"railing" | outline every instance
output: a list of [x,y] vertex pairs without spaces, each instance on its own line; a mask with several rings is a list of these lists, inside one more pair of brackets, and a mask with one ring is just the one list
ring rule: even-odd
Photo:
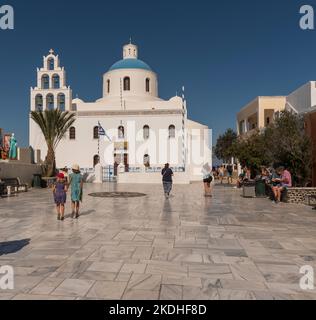
[[106,167],[102,167],[102,178],[103,182],[111,182],[116,181],[116,178],[114,174],[115,173],[114,166],[104,166]]
[[94,173],[94,168],[81,168],[80,170],[82,174],[90,174]]

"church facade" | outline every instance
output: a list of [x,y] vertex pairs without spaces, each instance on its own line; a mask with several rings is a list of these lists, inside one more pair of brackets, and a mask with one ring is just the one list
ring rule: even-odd
[[[123,59],[113,64],[103,76],[103,97],[93,102],[87,102],[77,98],[73,99],[71,87],[67,85],[65,69],[60,66],[60,58],[52,50],[43,59],[43,67],[37,70],[37,86],[31,89],[31,110],[42,111],[46,109],[58,108],[63,111],[68,111],[76,113],[76,121],[59,145],[56,151],[56,161],[59,168],[68,167],[77,162],[84,171],[91,172],[98,163],[104,168],[111,168],[109,174],[118,177],[118,182],[126,183],[141,182],[157,182],[161,180],[160,171],[163,164],[169,163],[176,173],[176,178],[183,183],[201,179],[202,166],[207,163],[212,166],[211,139],[209,127],[187,119],[187,104],[183,93],[182,97],[176,96],[168,100],[160,99],[158,92],[158,77],[148,64],[138,58],[138,47],[130,42],[123,47]],[[41,160],[45,158],[47,150],[44,138],[38,126],[30,119],[30,146],[35,150],[40,150]],[[106,135],[100,135],[100,129],[104,129]]]

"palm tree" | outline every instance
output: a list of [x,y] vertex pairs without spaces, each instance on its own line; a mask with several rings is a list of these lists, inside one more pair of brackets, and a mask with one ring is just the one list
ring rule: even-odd
[[56,165],[55,156],[55,152],[58,145],[61,140],[65,135],[68,129],[72,126],[75,121],[75,114],[68,111],[63,112],[58,109],[53,110],[37,111],[31,111],[31,118],[40,128],[47,144],[48,149],[47,154],[44,165],[44,174],[48,177],[52,177],[55,173]]

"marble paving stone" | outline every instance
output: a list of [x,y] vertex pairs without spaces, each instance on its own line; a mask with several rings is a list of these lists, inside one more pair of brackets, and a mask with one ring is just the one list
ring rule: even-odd
[[207,265],[202,264],[200,265],[189,265],[189,277],[203,277],[208,278],[206,277],[214,278],[229,279],[233,279],[233,275],[228,265]]
[[91,280],[71,279],[65,279],[52,293],[52,295],[57,296],[75,296],[73,297],[80,296],[85,296],[89,290],[93,285],[96,282]]
[[219,299],[222,300],[256,300],[256,297],[254,293],[248,291],[236,290],[218,289]]
[[294,300],[304,300],[302,301],[309,300],[316,300],[316,297],[314,293],[306,293],[304,294],[297,294],[291,295],[291,298]]
[[168,275],[177,275],[185,277],[188,275],[187,267],[179,265],[165,264],[148,264],[146,268],[146,273],[149,274]]
[[112,281],[117,277],[117,273],[113,272],[92,271],[91,271],[85,271],[85,272],[74,274],[73,274],[71,278],[76,279],[88,280],[107,281]]
[[168,257],[168,261],[181,262],[186,262],[199,263],[203,263],[203,259],[202,255],[198,254],[192,254],[178,253],[170,251]]
[[160,296],[160,300],[182,300],[183,292],[183,288],[182,286],[172,285],[162,285],[161,287]]
[[144,300],[158,300],[159,298],[159,291],[143,290],[127,290],[124,294],[122,298],[124,300],[137,300],[135,301]]
[[293,300],[293,298],[289,295],[281,293],[276,293],[269,291],[254,291],[253,293],[255,296],[257,300],[266,300],[270,301],[275,300]]
[[127,282],[109,281],[97,281],[90,290],[87,295],[88,298],[95,298],[110,299],[117,300],[121,299],[127,285]]
[[145,270],[147,266],[146,264],[124,264],[120,271],[122,273],[134,273],[138,274],[145,273]]
[[36,301],[41,300],[45,301],[50,300],[56,301],[61,300],[75,300],[75,297],[57,296],[48,295],[30,294],[18,294],[11,300],[20,300],[18,301],[26,300],[30,300],[28,301],[34,300]]
[[43,277],[39,276],[33,276],[27,275],[29,276],[15,276],[14,279],[14,288],[11,292],[11,289],[10,292],[19,293],[28,293],[44,279]]
[[199,288],[193,287],[183,286],[183,299],[186,300],[219,300],[219,294],[217,289],[215,288]]
[[268,289],[268,284],[261,282],[257,282],[241,280],[221,279],[220,282],[223,289],[239,290],[246,291],[263,291]]
[[119,272],[122,267],[123,264],[121,263],[100,262],[95,262],[86,270],[90,271],[94,271],[109,272]]
[[132,256],[133,259],[141,259],[145,260],[146,259],[150,259],[151,256],[153,251],[153,248],[151,247],[142,248],[138,247],[135,251]]
[[30,294],[43,295],[48,295],[58,287],[65,279],[51,278],[47,278],[42,281],[34,288],[30,291]]
[[294,295],[301,294],[305,294],[306,292],[306,291],[301,289],[299,285],[299,283],[275,283],[267,282],[267,286],[270,290],[271,291],[278,292],[284,294]]
[[4,301],[13,299],[15,295],[14,293],[0,293],[0,298],[1,302],[3,299]]
[[163,276],[162,280],[162,284],[165,285],[171,285],[182,286],[195,287],[202,288],[202,283],[201,278],[191,278],[187,277],[171,276]]
[[155,248],[159,247],[166,248],[170,248],[174,247],[174,239],[160,239],[156,238],[153,242],[153,247]]
[[[85,184],[82,215],[77,222],[68,217],[71,211],[70,202],[66,206],[66,219],[63,223],[57,221],[50,190],[32,190],[10,199],[0,199],[0,265],[11,265],[15,272],[15,289],[9,293],[0,291],[0,299],[20,298],[25,299],[61,299],[105,299],[115,297],[137,299],[179,298],[181,293],[183,299],[257,299],[262,300],[285,299],[316,299],[316,291],[308,292],[299,289],[300,269],[304,264],[316,268],[316,216],[310,207],[287,204],[274,205],[266,199],[247,199],[240,197],[240,191],[225,185],[215,185],[213,199],[204,199],[201,183],[187,185],[175,185],[170,199],[165,202],[161,185],[125,185],[107,184],[101,185]],[[131,187],[134,191],[147,194],[145,198],[117,199],[113,198],[99,199],[88,197],[89,193],[103,191],[130,191]],[[9,241],[25,243],[23,248],[4,252],[2,244]],[[104,290],[100,283],[109,285],[114,290]],[[127,284],[123,292],[119,287]],[[113,283],[118,283],[117,292]],[[89,291],[94,297],[88,297]]]
[[162,276],[161,275],[143,274],[139,275],[137,274],[133,274],[128,284],[127,289],[130,290],[144,290],[159,291],[160,289],[161,284],[162,280]]
[[134,272],[128,273],[120,273],[122,272],[118,273],[116,277],[115,276],[115,281],[122,282],[129,282],[133,273]]
[[239,280],[251,281],[256,282],[265,282],[265,278],[262,274],[254,264],[240,264],[236,263],[238,264],[232,264],[231,263],[230,268],[234,277],[234,279]]

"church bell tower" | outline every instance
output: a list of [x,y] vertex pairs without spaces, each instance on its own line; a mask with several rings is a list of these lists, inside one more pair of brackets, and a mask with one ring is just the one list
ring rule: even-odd
[[35,88],[31,88],[31,111],[40,111],[58,109],[62,111],[70,111],[72,103],[72,91],[70,87],[66,85],[66,73],[64,67],[60,67],[60,63],[59,56],[55,54],[54,50],[51,49],[48,55],[43,57],[43,67],[37,69],[37,85]]

